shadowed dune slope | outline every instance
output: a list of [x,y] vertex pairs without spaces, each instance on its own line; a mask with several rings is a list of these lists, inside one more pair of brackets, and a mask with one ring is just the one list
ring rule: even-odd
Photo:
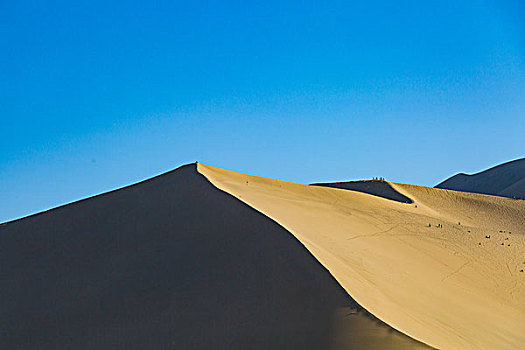
[[315,186],[322,186],[356,191],[369,194],[391,200],[397,201],[403,203],[412,203],[411,199],[393,189],[391,185],[387,181],[373,180],[365,180],[361,181],[338,182],[328,183],[315,183],[310,185]]
[[230,195],[216,188],[197,172],[195,165],[189,165],[135,185],[67,205],[0,226],[0,348],[5,349],[346,349],[423,349],[427,347],[392,329],[363,310],[355,303],[321,264],[283,227]]
[[322,263],[353,298],[368,311],[392,327],[413,338],[440,349],[525,349],[525,234],[525,202],[501,197],[390,183],[394,190],[413,200],[414,204],[406,204],[358,192],[318,186],[309,186],[241,174],[199,164],[198,171],[204,175],[217,187],[233,195],[276,221],[290,232]]
[[493,195],[514,198],[521,198],[525,199],[525,158],[521,158],[513,161],[507,162],[478,173],[470,175],[462,173],[455,175],[435,186],[437,188]]

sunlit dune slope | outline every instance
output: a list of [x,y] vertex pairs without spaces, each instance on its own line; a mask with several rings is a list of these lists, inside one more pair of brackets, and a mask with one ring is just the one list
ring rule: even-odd
[[354,191],[297,184],[241,174],[199,164],[198,170],[218,188],[233,195],[274,220],[291,232],[331,273],[352,297],[366,309],[389,325],[414,338],[439,349],[525,349],[525,273],[521,272],[525,267],[525,202],[483,195],[399,184],[390,184],[395,190],[413,200],[412,204],[402,203]]

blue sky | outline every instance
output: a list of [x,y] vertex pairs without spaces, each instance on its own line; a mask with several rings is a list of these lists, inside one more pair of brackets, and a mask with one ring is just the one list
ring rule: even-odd
[[525,3],[520,0],[436,2],[418,1],[255,2],[203,1],[118,2],[22,1],[5,1],[0,4],[0,134],[0,221],[9,220],[139,181],[195,160],[208,164],[247,173],[303,183],[382,176],[392,181],[432,186],[454,173],[479,171],[493,165],[524,156],[525,144]]

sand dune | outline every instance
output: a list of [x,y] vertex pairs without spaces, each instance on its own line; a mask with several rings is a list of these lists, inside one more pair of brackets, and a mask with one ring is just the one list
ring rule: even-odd
[[478,173],[470,175],[462,173],[455,175],[435,186],[437,188],[449,189],[453,190],[494,195],[512,198],[520,198],[525,199],[525,158],[521,158],[513,161],[507,162]]
[[198,170],[217,187],[241,200],[274,220],[290,232],[321,262],[352,297],[362,306],[387,324],[404,333],[433,347],[444,349],[525,349],[525,273],[521,272],[525,267],[525,202],[490,196],[391,183],[393,189],[412,200],[411,205],[358,192],[341,189],[296,184],[241,174],[199,164]]
[[[141,183],[0,225],[0,349],[112,349],[116,348],[237,349],[424,349],[430,347],[445,349],[525,349],[525,259],[525,202],[499,197],[392,183],[366,184],[365,189],[374,195],[341,188],[302,185],[236,173],[208,166],[191,164]],[[411,203],[388,198],[392,196],[410,199]]]
[[336,182],[328,183],[314,183],[310,185],[317,186],[322,186],[343,189],[351,190],[361,192],[404,203],[412,204],[412,200],[404,195],[395,190],[387,181],[381,180],[365,180],[361,181]]
[[[234,197],[216,188],[192,164],[141,183],[54,209],[0,226],[0,349],[388,349],[426,349],[424,345],[395,330],[361,308],[300,242],[280,225]],[[291,202],[296,197],[286,189],[268,188],[267,200],[290,194]],[[244,185],[244,176],[219,172],[233,181],[232,185]],[[342,191],[318,188],[338,196]],[[311,187],[292,185],[303,190],[309,191]],[[212,168],[202,168],[208,176]]]

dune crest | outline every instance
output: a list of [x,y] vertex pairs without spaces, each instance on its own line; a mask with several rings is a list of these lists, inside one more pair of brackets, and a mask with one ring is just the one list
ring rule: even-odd
[[525,348],[525,273],[521,272],[525,267],[525,202],[509,199],[408,185],[388,183],[398,192],[413,200],[412,204],[401,203],[358,192],[325,187],[309,186],[241,174],[199,164],[198,169],[214,186],[234,196],[277,222],[290,232],[323,264],[350,295],[369,312],[396,329],[435,348],[448,349],[510,349]]

